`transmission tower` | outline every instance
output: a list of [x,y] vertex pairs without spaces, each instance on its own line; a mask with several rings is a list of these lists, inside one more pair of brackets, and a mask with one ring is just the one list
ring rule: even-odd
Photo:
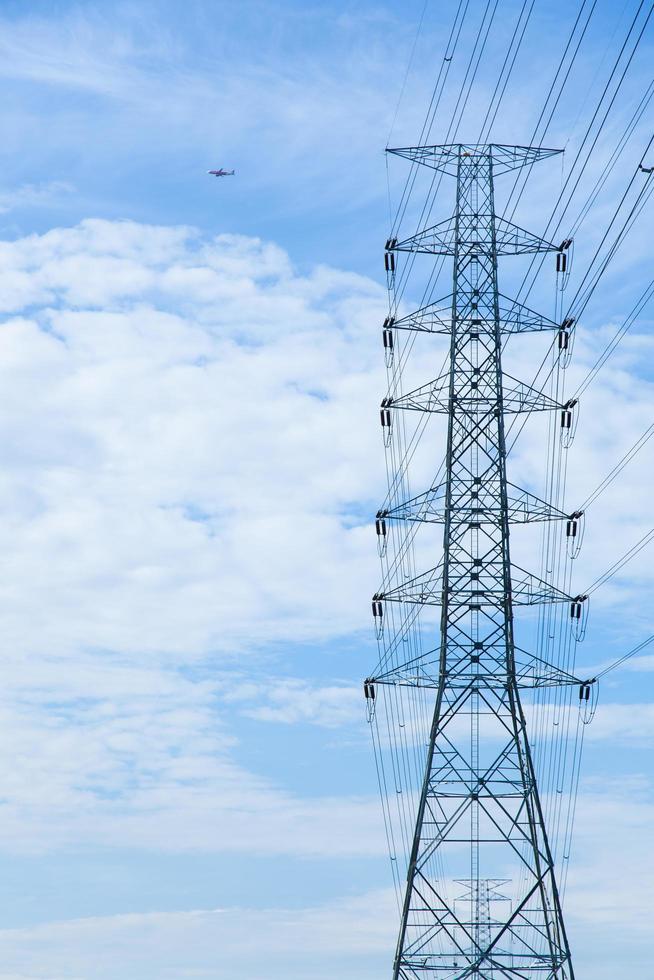
[[[510,562],[509,527],[515,522],[576,520],[507,480],[505,418],[516,413],[557,412],[556,426],[571,427],[573,407],[505,374],[502,365],[503,344],[511,335],[532,331],[558,331],[558,348],[566,348],[568,324],[558,324],[507,298],[498,289],[498,257],[563,250],[495,214],[494,178],[560,152],[536,147],[456,145],[397,148],[389,152],[457,179],[455,216],[402,240],[391,238],[386,245],[386,270],[392,280],[400,252],[453,257],[453,294],[407,315],[394,311],[384,324],[384,347],[392,354],[399,331],[450,335],[449,368],[443,375],[405,394],[392,389],[382,403],[381,420],[385,433],[399,422],[398,412],[444,413],[448,419],[444,481],[377,513],[377,532],[382,540],[398,522],[443,523],[443,559],[430,570],[407,577],[373,596],[373,611],[380,635],[391,614],[407,624],[418,606],[440,608],[440,639],[434,651],[401,659],[399,640],[365,686],[371,704],[379,685],[433,690],[435,700],[408,864],[393,980],[454,980],[509,977],[525,980],[573,980],[574,974],[520,693],[521,689],[580,684],[578,678],[517,648],[514,637],[514,607],[567,602],[572,620],[580,617],[584,596],[573,597]],[[490,921],[489,904],[495,885],[512,876],[511,898],[504,901],[502,918]],[[469,890],[468,914],[458,914],[456,890],[463,877]]]
[[[456,882],[465,886],[467,891],[456,901],[465,903],[469,911],[469,918],[465,923],[466,929],[474,933],[475,943],[480,948],[490,948],[494,934],[493,929],[499,930],[502,925],[501,921],[491,916],[491,905],[496,902],[510,902],[510,898],[499,891],[502,886],[510,883],[509,879],[461,879]],[[465,944],[465,935],[462,942]]]

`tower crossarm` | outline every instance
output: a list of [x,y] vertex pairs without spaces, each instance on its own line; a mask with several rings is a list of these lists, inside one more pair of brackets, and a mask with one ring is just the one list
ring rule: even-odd
[[[375,600],[441,606],[448,604],[452,596],[470,611],[478,611],[486,607],[502,609],[506,595],[490,556],[488,562],[480,565],[470,553],[467,565],[461,565],[446,581],[444,562],[437,566],[389,590],[375,594]],[[533,574],[513,565],[512,570],[512,596],[514,605],[532,605],[555,602],[572,603],[576,598],[564,592]]]
[[407,239],[387,244],[387,251],[420,253],[436,255],[453,256],[462,248],[468,252],[468,262],[474,261],[478,251],[484,247],[485,226],[494,225],[497,255],[532,254],[542,252],[558,251],[559,246],[536,236],[512,222],[481,211],[462,218],[456,216],[423,230]]
[[[400,317],[388,317],[385,325],[386,329],[399,329],[427,333],[452,334],[452,295],[450,294],[413,312]],[[548,330],[561,330],[561,325],[513,299],[498,293],[498,302],[501,332],[505,334],[521,333]],[[472,302],[469,310],[462,310],[458,312],[459,323],[472,329],[477,328],[482,332],[495,333],[494,310],[480,310],[479,305]]]
[[499,412],[503,407],[504,413],[516,413],[562,409],[566,406],[554,400],[544,393],[506,374],[500,390],[484,372],[483,365],[470,365],[462,368],[453,385],[450,375],[446,374],[399,397],[386,397],[382,403],[382,408],[406,409],[415,411],[449,413],[452,407],[471,413],[477,417]]
[[474,160],[482,156],[492,156],[494,177],[522,167],[530,165],[563,152],[557,149],[527,146],[513,146],[498,144],[448,144],[442,145],[392,148],[388,148],[387,152],[439,171],[455,177],[459,176],[461,161],[470,157]]
[[[462,480],[452,486],[449,507],[461,521],[472,523],[495,523],[501,518],[500,486],[490,477],[485,482],[470,491],[467,481]],[[409,521],[444,524],[450,511],[446,509],[448,484],[442,483],[392,507],[378,511],[377,518],[389,521]],[[525,523],[554,520],[568,520],[570,516],[532,493],[507,481],[507,506],[509,521],[513,523]]]
[[[372,676],[367,679],[367,683],[401,687],[419,687],[437,689],[441,683],[439,650],[435,649],[390,667],[381,664]],[[578,688],[581,692],[589,684],[588,680],[557,667],[534,654],[515,647],[515,682],[521,689],[539,689],[565,687]],[[469,688],[470,684],[476,683],[488,688],[507,686],[505,677],[491,670],[482,675],[473,658],[476,652],[473,643],[466,644],[462,642],[459,646],[459,659],[448,666],[447,683],[452,688]],[[495,660],[495,669],[502,671],[501,652],[498,648]]]

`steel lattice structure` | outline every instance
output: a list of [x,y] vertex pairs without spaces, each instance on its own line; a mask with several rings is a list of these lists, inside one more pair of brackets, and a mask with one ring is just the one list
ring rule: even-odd
[[[395,411],[445,412],[448,420],[445,482],[377,514],[377,524],[412,521],[441,523],[444,527],[442,560],[435,567],[373,596],[373,611],[380,621],[390,604],[440,606],[440,644],[433,657],[410,660],[368,678],[366,693],[373,696],[375,684],[434,687],[435,705],[411,850],[393,980],[455,980],[508,977],[526,980],[573,980],[574,976],[520,693],[521,688],[579,684],[576,678],[516,648],[514,637],[514,605],[567,602],[575,616],[583,597],[571,597],[510,562],[510,523],[566,519],[566,515],[506,479],[505,415],[553,410],[561,413],[561,425],[568,425],[570,408],[502,372],[502,348],[507,334],[560,329],[560,325],[499,294],[498,257],[559,249],[495,214],[494,177],[544,159],[559,151],[540,148],[458,144],[390,150],[395,154],[457,178],[455,217],[402,240],[387,241],[386,268],[393,274],[397,252],[415,252],[453,257],[453,294],[408,315],[388,319],[385,329],[451,334],[448,372],[407,394],[391,395],[382,401],[382,425],[391,426]],[[502,899],[502,919],[490,917],[488,904],[494,884],[505,883],[509,865],[520,869],[510,901]],[[453,880],[468,887],[468,913],[459,915]],[[437,876],[434,861],[447,855],[447,867],[462,869],[455,880]]]

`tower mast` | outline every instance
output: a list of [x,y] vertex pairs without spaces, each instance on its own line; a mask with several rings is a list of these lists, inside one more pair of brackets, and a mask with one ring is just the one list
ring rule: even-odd
[[[393,347],[392,332],[405,330],[450,334],[449,371],[406,394],[389,393],[382,403],[382,424],[389,432],[401,410],[447,414],[445,482],[377,514],[378,532],[397,521],[443,522],[443,558],[437,566],[374,595],[372,608],[379,624],[391,605],[440,607],[440,639],[433,672],[417,659],[381,669],[366,682],[374,694],[375,684],[434,687],[435,704],[408,865],[393,980],[452,980],[511,977],[527,980],[575,980],[520,693],[521,688],[578,684],[578,679],[517,650],[514,635],[514,606],[568,602],[574,617],[581,602],[511,563],[509,530],[512,521],[561,520],[568,516],[507,481],[505,418],[518,412],[557,411],[563,427],[569,426],[571,409],[503,372],[502,351],[507,334],[561,329],[559,325],[500,295],[498,284],[498,257],[560,250],[495,214],[494,185],[496,176],[552,156],[557,151],[536,147],[457,145],[393,149],[389,152],[456,178],[455,216],[403,240],[387,241],[386,269],[394,277],[396,257],[404,252],[453,257],[453,287],[449,317],[440,303],[404,317],[388,317],[384,345]],[[455,890],[462,877],[477,899],[489,879],[505,879],[518,867],[502,919],[477,923],[457,914]]]

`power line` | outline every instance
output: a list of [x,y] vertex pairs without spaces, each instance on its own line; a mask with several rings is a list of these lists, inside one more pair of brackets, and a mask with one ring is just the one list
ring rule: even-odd
[[621,570],[649,544],[654,538],[654,528],[652,528],[635,543],[627,552],[605,571],[602,575],[598,577],[586,591],[586,595],[590,595],[612,578]]
[[423,5],[407,65],[400,90],[386,144],[388,147],[393,132],[411,69],[426,13],[430,0],[424,0]]
[[654,434],[654,423],[652,423],[643,433],[630,448],[595,489],[581,505],[580,510],[586,511],[613,482],[622,471],[639,453],[651,438]]
[[643,292],[630,312],[597,359],[574,393],[573,398],[578,400],[594,380],[601,369],[617,348],[619,344],[648,304],[654,297],[654,278]]
[[654,642],[654,634],[652,634],[627,653],[621,657],[616,662],[612,663],[595,674],[594,680],[599,680],[608,673],[613,671],[635,656],[648,646]]

